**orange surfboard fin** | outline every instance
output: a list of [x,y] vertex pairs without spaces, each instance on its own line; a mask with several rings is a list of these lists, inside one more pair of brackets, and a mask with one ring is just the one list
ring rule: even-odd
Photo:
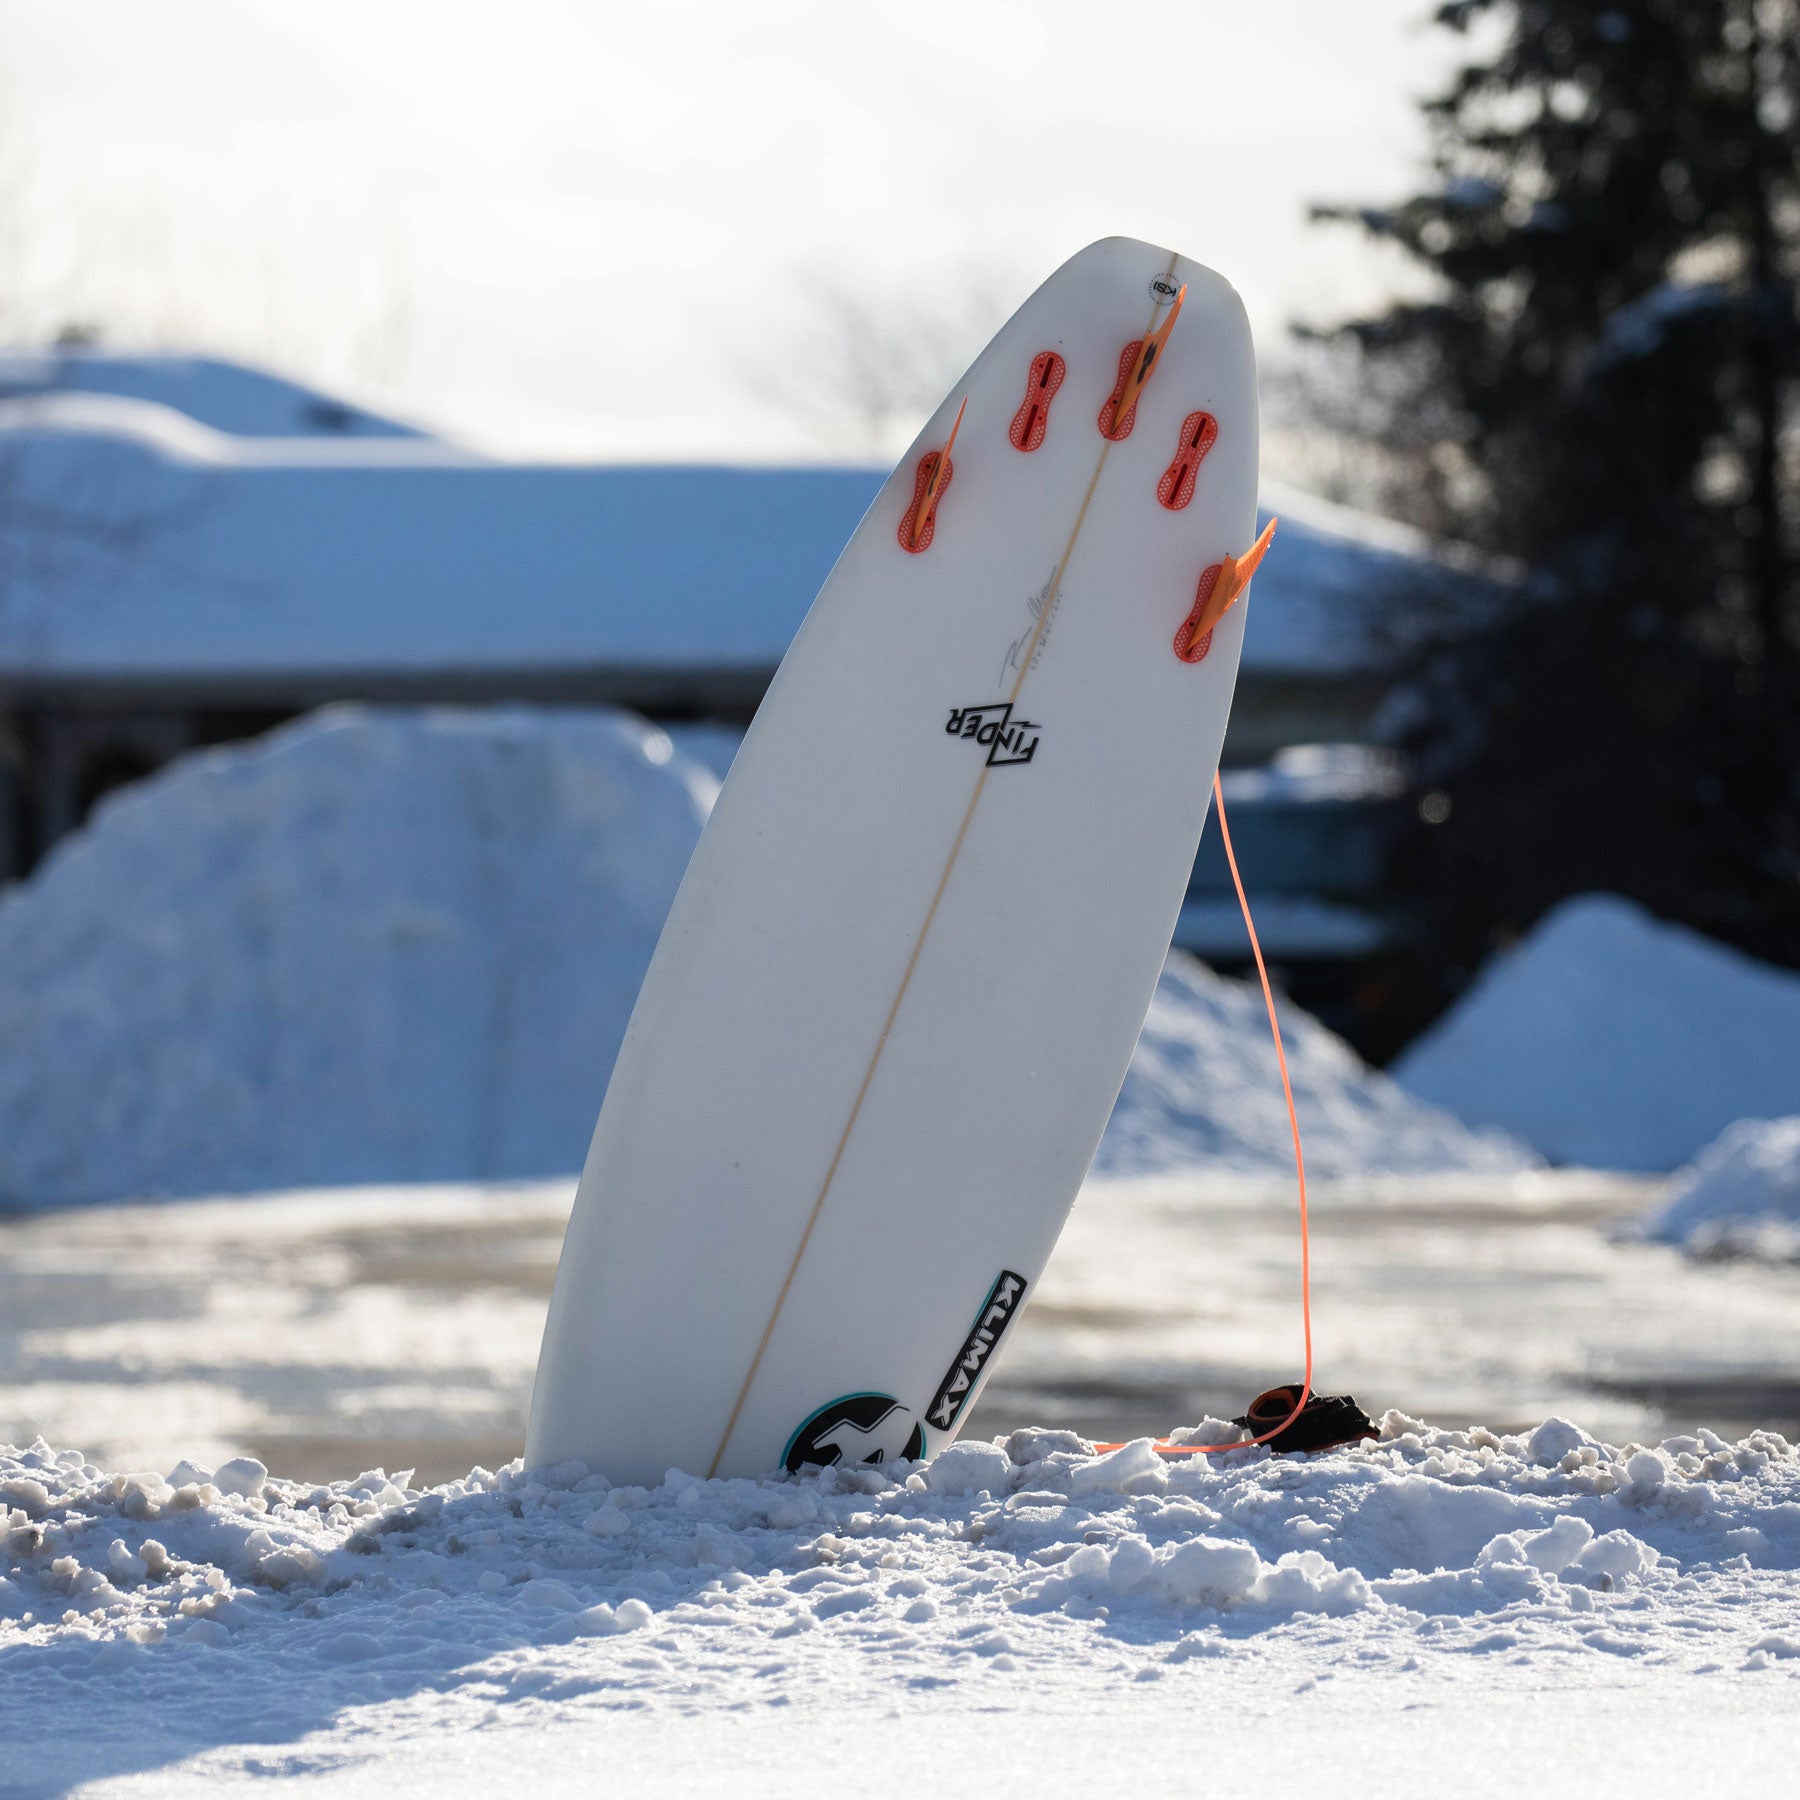
[[1225,557],[1212,593],[1197,624],[1197,632],[1201,634],[1212,629],[1246,589],[1270,546],[1278,521],[1272,517],[1251,548],[1241,555]]
[[1105,429],[1105,436],[1116,441],[1128,435],[1134,407],[1153,374],[1182,309],[1188,286],[1184,283],[1178,291],[1162,324],[1143,340],[1116,397],[1110,401],[1111,419]]
[[960,406],[949,439],[938,456],[922,491],[915,504],[907,548],[916,551],[924,547],[924,541],[931,530],[937,505],[948,483],[951,470],[951,455],[966,409],[966,395]]
[[1278,520],[1272,518],[1252,546],[1240,556],[1227,555],[1219,565],[1211,565],[1202,575],[1194,607],[1177,631],[1175,641],[1176,652],[1184,661],[1198,662],[1210,647],[1211,632],[1246,589],[1271,544]]

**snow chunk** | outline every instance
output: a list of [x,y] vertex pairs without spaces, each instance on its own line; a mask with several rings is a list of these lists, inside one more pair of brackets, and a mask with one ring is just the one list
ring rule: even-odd
[[1318,1550],[1285,1553],[1274,1567],[1261,1571],[1251,1595],[1253,1603],[1285,1613],[1319,1613],[1340,1614],[1364,1608],[1373,1602],[1374,1593],[1365,1577],[1354,1568],[1339,1568],[1328,1561]]
[[1023,1468],[1059,1453],[1086,1455],[1091,1447],[1074,1432],[1056,1429],[1027,1427],[1013,1432],[1006,1442],[1006,1452],[1014,1465]]
[[710,1521],[705,1521],[694,1531],[693,1552],[697,1564],[734,1568],[741,1566],[750,1559],[743,1541],[733,1533]]
[[615,1607],[603,1602],[586,1608],[576,1614],[572,1622],[577,1632],[591,1636],[613,1635],[638,1630],[649,1624],[654,1616],[650,1608],[640,1599],[632,1598]]
[[1572,1568],[1591,1582],[1608,1582],[1646,1575],[1656,1567],[1657,1553],[1628,1531],[1618,1529],[1594,1538],[1573,1561]]
[[1594,1529],[1582,1518],[1571,1515],[1559,1519],[1542,1531],[1524,1537],[1520,1546],[1525,1560],[1547,1573],[1557,1574],[1575,1562],[1594,1540]]
[[246,1545],[248,1578],[277,1589],[322,1581],[326,1571],[326,1559],[313,1547],[303,1542],[276,1543],[267,1532],[253,1533]]
[[1102,1595],[1154,1595],[1182,1607],[1200,1606],[1223,1610],[1251,1604],[1284,1614],[1351,1611],[1371,1604],[1375,1594],[1359,1571],[1336,1567],[1316,1550],[1284,1553],[1271,1565],[1248,1543],[1209,1536],[1196,1537],[1156,1550],[1140,1536],[1126,1536],[1110,1547],[1084,1545],[1037,1587],[1033,1602],[1040,1606],[1092,1601]]
[[938,1455],[924,1470],[927,1489],[935,1494],[968,1495],[984,1491],[1004,1493],[1010,1480],[1013,1466],[1006,1450],[997,1444],[978,1441],[955,1442]]
[[16,1475],[8,1479],[0,1480],[0,1509],[17,1508],[29,1519],[42,1518],[49,1510],[52,1504],[50,1492],[43,1481],[29,1476]]
[[1151,1438],[1140,1438],[1070,1470],[1068,1476],[1068,1492],[1077,1495],[1107,1492],[1120,1494],[1160,1491],[1168,1486],[1168,1474],[1162,1458],[1156,1453]]
[[535,1579],[524,1584],[516,1593],[517,1602],[526,1606],[544,1608],[559,1612],[574,1611],[580,1608],[581,1602],[570,1588],[555,1580]]
[[149,1574],[148,1562],[128,1546],[123,1539],[116,1538],[107,1546],[107,1557],[109,1570],[114,1580],[130,1583],[145,1580]]
[[232,1459],[221,1465],[213,1474],[212,1481],[221,1493],[243,1497],[253,1497],[261,1494],[268,1477],[268,1469],[260,1460],[247,1456]]
[[1527,1451],[1532,1461],[1543,1467],[1557,1467],[1566,1456],[1583,1448],[1590,1441],[1580,1428],[1561,1418],[1550,1418],[1536,1428],[1527,1440]]
[[1266,1570],[1256,1551],[1247,1545],[1203,1537],[1174,1548],[1156,1563],[1155,1576],[1158,1585],[1173,1599],[1199,1604],[1224,1606],[1248,1598]]

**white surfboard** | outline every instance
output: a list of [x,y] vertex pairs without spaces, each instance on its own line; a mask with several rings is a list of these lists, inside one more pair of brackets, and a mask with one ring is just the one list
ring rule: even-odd
[[[1049,1255],[1114,1103],[1161,967],[1200,837],[1233,693],[1245,608],[1234,605],[1196,645],[1190,619],[1254,537],[1259,422],[1250,331],[1237,293],[1217,274],[1146,243],[1111,238],[1080,252],[1024,303],[951,393],[870,508],[809,613],[740,749],[665,925],[607,1090],[562,1253],[534,1392],[526,1456],[534,1467],[580,1457],[615,1481],[656,1482],[673,1466],[705,1476],[936,1453],[953,1440]],[[1158,349],[1121,426],[1113,398],[1149,342]],[[924,532],[917,510],[960,412],[961,423]]]

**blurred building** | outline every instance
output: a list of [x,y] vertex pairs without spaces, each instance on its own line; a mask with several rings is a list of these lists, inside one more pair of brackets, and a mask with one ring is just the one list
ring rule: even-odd
[[[72,350],[0,358],[0,880],[25,873],[107,791],[194,747],[247,736],[328,701],[607,703],[663,720],[740,727],[752,714],[805,610],[885,475],[874,469],[504,464],[253,369],[219,361]],[[1381,818],[1397,787],[1391,761],[1367,747],[1388,681],[1366,598],[1433,564],[1411,533],[1308,498],[1282,493],[1279,544],[1256,581],[1227,756],[1244,854],[1258,869],[1271,952],[1287,960],[1356,960],[1380,943],[1372,899]],[[1179,940],[1222,962],[1241,941],[1215,845],[1203,851]]]

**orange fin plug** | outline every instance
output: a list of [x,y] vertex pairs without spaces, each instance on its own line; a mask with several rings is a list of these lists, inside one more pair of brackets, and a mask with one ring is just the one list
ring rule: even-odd
[[948,441],[940,452],[927,452],[919,464],[914,501],[901,521],[899,540],[904,549],[915,554],[927,549],[934,533],[935,511],[954,474],[951,453],[962,422],[967,403],[966,395],[961,404]]
[[1030,366],[1026,394],[1009,428],[1009,441],[1021,452],[1030,453],[1039,448],[1045,437],[1050,406],[1066,375],[1066,360],[1056,351],[1044,351],[1035,356]]
[[1278,522],[1273,517],[1251,547],[1240,556],[1227,555],[1222,562],[1208,566],[1201,574],[1193,607],[1174,635],[1174,651],[1181,660],[1192,663],[1200,662],[1208,652],[1214,628],[1243,593],[1268,550]]
[[1118,386],[1103,407],[1099,423],[1103,435],[1114,442],[1129,436],[1133,424],[1135,406],[1156,368],[1184,304],[1187,287],[1185,282],[1179,289],[1164,321],[1154,332],[1140,342]]
[[1213,415],[1204,411],[1194,411],[1184,420],[1175,457],[1159,482],[1157,492],[1158,501],[1168,510],[1181,510],[1188,505],[1194,494],[1199,467],[1217,440],[1219,428]]

